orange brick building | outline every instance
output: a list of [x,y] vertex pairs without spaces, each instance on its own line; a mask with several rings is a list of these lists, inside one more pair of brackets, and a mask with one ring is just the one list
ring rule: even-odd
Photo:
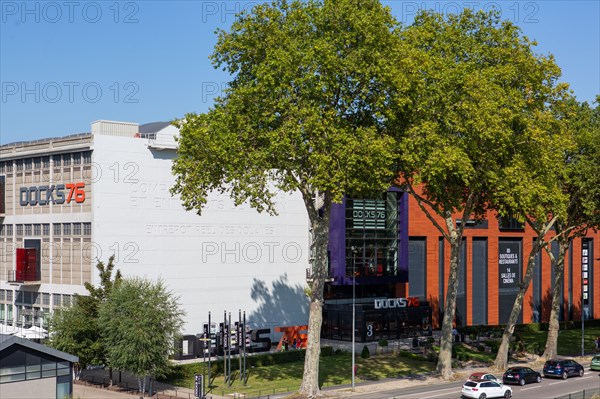
[[[518,282],[525,274],[528,256],[536,235],[530,227],[510,221],[504,224],[495,214],[491,213],[483,223],[466,222],[463,237],[462,258],[459,270],[459,287],[457,305],[457,325],[502,324],[506,322],[518,288]],[[423,273],[417,265],[409,264],[409,279],[406,296],[425,291],[425,298],[433,305],[433,326],[439,326],[439,317],[447,287],[450,263],[450,246],[437,229],[419,208],[414,198],[410,197],[408,207],[409,251],[418,251],[418,255],[410,258],[424,257],[425,271],[420,284],[425,288],[411,286],[414,275]],[[600,288],[595,289],[600,283],[600,232],[589,231],[586,236],[574,239],[565,259],[563,286],[561,292],[562,299],[561,320],[580,320],[584,272],[587,272],[587,290],[589,301],[586,311],[586,318],[600,318]],[[533,278],[524,298],[521,322],[548,322],[550,313],[552,280],[554,275],[548,253],[537,254]],[[500,254],[511,248],[519,248],[517,267],[515,284],[506,287],[500,276],[501,272],[507,272],[500,262]],[[556,244],[551,247],[555,255],[559,252]],[[437,218],[441,225],[445,225],[441,218]]]

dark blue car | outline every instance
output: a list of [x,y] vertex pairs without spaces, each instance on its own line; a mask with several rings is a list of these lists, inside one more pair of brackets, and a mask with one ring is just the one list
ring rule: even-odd
[[582,365],[573,360],[567,359],[562,360],[554,359],[546,361],[543,369],[543,373],[545,377],[559,377],[563,379],[566,379],[571,376],[580,376],[580,377],[584,375],[584,369]]

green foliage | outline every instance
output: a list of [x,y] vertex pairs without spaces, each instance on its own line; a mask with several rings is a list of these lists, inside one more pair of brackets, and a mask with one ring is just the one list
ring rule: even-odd
[[370,357],[370,353],[369,349],[367,345],[365,345],[362,350],[361,354],[361,358],[366,359],[368,359]]
[[[232,78],[225,92],[208,112],[200,115],[191,113],[176,122],[180,132],[178,155],[173,164],[176,182],[171,192],[180,195],[184,208],[201,213],[210,192],[228,193],[237,206],[245,202],[260,212],[277,213],[276,196],[278,190],[301,193],[315,237],[314,246],[313,280],[309,289],[311,302],[321,301],[327,265],[327,231],[331,204],[342,200],[344,195],[379,195],[391,186],[395,178],[395,138],[384,134],[384,114],[390,105],[393,88],[390,83],[396,76],[395,65],[404,55],[394,50],[403,43],[394,31],[400,26],[378,0],[339,0],[334,2],[275,0],[271,3],[259,4],[238,16],[228,31],[220,30],[212,58],[215,67],[225,70]],[[311,396],[317,392],[318,355],[308,352],[312,376],[307,375],[304,395]],[[318,343],[321,331],[308,331],[309,339]]]
[[331,356],[334,354],[333,347],[329,346],[324,346],[322,347],[321,348],[321,356]]
[[424,361],[428,360],[429,359],[422,356],[408,351],[404,350],[400,350],[398,354],[399,357],[408,359]]
[[494,340],[487,340],[483,343],[487,346],[491,348],[492,353],[497,353],[499,349],[500,345],[500,341]]
[[387,347],[388,345],[388,341],[385,339],[380,339],[378,342],[378,346],[383,347]]
[[72,307],[55,310],[49,323],[50,338],[48,344],[54,348],[78,356],[80,369],[84,369],[88,365],[110,365],[107,360],[107,349],[102,341],[98,318],[100,305],[106,301],[114,286],[121,281],[121,272],[117,270],[113,279],[114,256],[110,256],[107,266],[100,260],[96,266],[100,276],[100,285],[96,287],[86,281],[85,286],[89,293],[89,296],[76,295]]
[[103,303],[99,310],[99,319],[102,336],[107,349],[107,357],[111,365],[116,368],[129,371],[140,377],[150,376],[154,377],[164,375],[170,367],[168,356],[175,350],[174,346],[175,338],[179,333],[183,322],[182,318],[183,314],[175,297],[167,291],[163,281],[153,282],[140,278],[125,278],[115,285],[108,296],[107,301]]

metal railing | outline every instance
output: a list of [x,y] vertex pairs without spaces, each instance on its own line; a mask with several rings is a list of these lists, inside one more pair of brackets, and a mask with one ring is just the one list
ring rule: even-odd
[[553,398],[556,399],[600,399],[600,388],[591,388],[593,389],[589,389],[578,392],[573,393]]

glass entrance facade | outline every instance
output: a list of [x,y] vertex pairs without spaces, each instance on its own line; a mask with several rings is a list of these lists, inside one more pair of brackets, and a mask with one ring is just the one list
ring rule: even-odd
[[[431,307],[425,302],[416,307],[407,307],[380,309],[376,309],[374,298],[356,300],[356,340],[360,342],[370,342],[382,339],[399,339],[431,334]],[[323,311],[323,325],[321,334],[323,338],[350,341],[352,337],[352,301],[336,301],[331,303],[326,302]]]

